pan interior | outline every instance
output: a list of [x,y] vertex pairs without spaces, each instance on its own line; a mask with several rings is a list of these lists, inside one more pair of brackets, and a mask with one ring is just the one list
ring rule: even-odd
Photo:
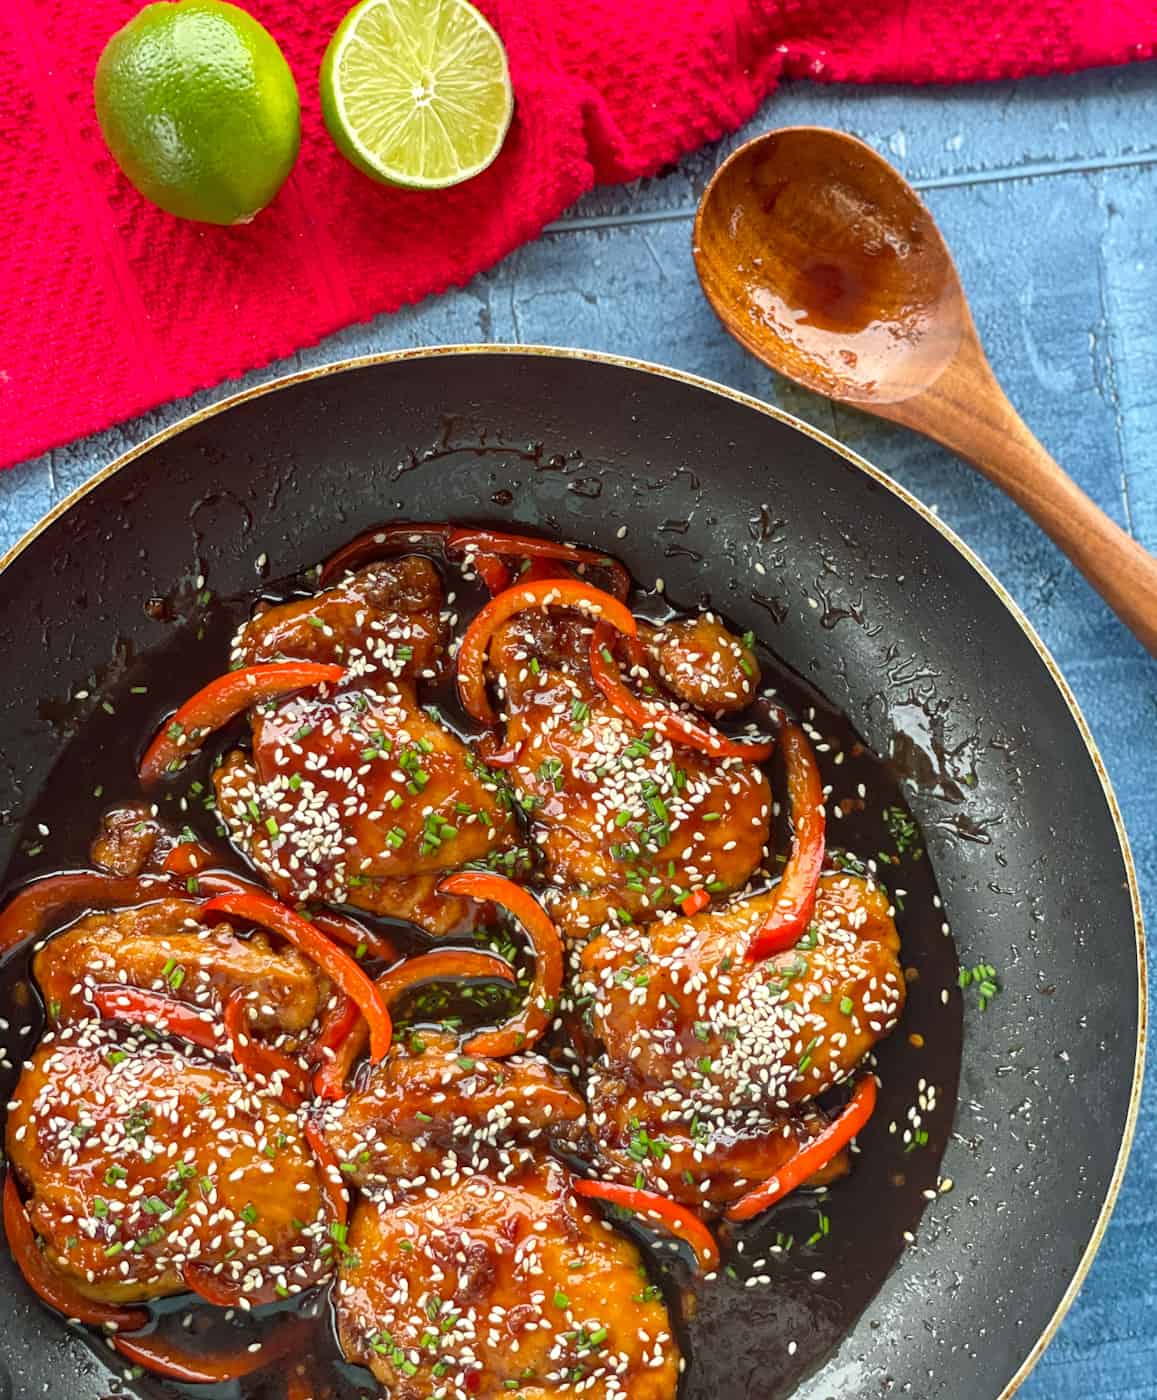
[[[1132,889],[1096,762],[1050,671],[1015,615],[945,535],[874,477],[794,425],[674,376],[569,356],[493,353],[405,357],[310,379],[204,418],[125,463],[15,557],[4,573],[0,633],[13,676],[3,724],[0,856],[9,883],[51,859],[77,860],[106,786],[130,791],[135,739],[192,673],[209,675],[235,600],[320,558],[364,526],[387,518],[464,519],[573,536],[620,555],[644,585],[658,578],[675,606],[713,605],[783,658],[786,684],[815,688],[883,758],[920,819],[963,963],[994,963],[1005,989],[982,1016],[972,1000],[965,1013],[960,1102],[952,1119],[961,1006],[950,939],[923,916],[904,952],[916,971],[911,1008],[885,1054],[887,1101],[823,1246],[774,1256],[775,1235],[813,1230],[781,1218],[745,1241],[746,1266],[698,1299],[687,1396],[866,1395],[891,1392],[966,1398],[1002,1393],[1053,1316],[1100,1223],[1134,1096],[1139,994]],[[108,1374],[81,1341],[32,1302],[4,1259],[11,1318],[0,1347],[16,1395],[46,1385],[85,1400],[108,1395]],[[928,1151],[903,1152],[904,1119],[936,1083]],[[28,1015],[3,1011],[16,1033],[8,1058],[17,1065]],[[168,678],[132,711],[134,685]],[[911,1032],[926,1037],[925,1052],[905,1044]],[[758,1272],[773,1283],[743,1287]]]

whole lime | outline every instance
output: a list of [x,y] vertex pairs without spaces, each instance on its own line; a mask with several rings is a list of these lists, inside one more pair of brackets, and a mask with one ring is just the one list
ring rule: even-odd
[[247,222],[273,199],[291,170],[300,145],[300,110],[296,83],[282,52],[268,31],[246,12],[224,0],[181,0],[148,5],[108,40],[95,69],[94,96],[101,132],[117,164],[140,193],[170,214],[222,226]]

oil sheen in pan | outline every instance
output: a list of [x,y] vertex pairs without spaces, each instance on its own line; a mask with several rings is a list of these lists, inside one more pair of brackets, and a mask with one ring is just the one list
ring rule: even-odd
[[[962,1044],[961,1000],[941,994],[957,986],[958,965],[932,869],[894,768],[869,751],[843,715],[757,643],[765,685],[823,736],[816,750],[829,797],[828,848],[876,861],[877,875],[893,894],[909,998],[900,1026],[875,1052],[884,1088],[851,1175],[826,1193],[797,1192],[755,1223],[721,1231],[723,1259],[717,1279],[703,1283],[669,1242],[627,1226],[644,1249],[651,1276],[666,1292],[688,1363],[680,1400],[774,1400],[787,1394],[830,1355],[916,1235],[927,1202],[951,1186],[938,1175],[955,1108]],[[81,724],[59,708],[43,716],[68,737],[61,758],[26,820],[9,884],[56,869],[88,865],[88,846],[107,808],[136,795],[135,763],[156,722],[224,666],[233,630],[248,616],[256,596],[217,598],[197,589],[192,613],[163,599],[146,604],[176,622],[171,644],[144,657],[122,654]],[[0,1013],[9,1024],[2,1084],[8,1100],[21,1063],[42,1032],[43,1009],[28,979],[28,953],[11,958],[0,974]],[[220,734],[160,797],[160,815],[178,829],[187,826],[214,848],[224,848],[205,798],[213,759],[244,733],[239,725]],[[315,1359],[337,1398],[378,1394],[369,1373],[341,1363],[328,1328],[322,1328],[330,1353]],[[466,1025],[502,1017],[499,1003],[472,1001],[439,1005],[437,1016],[461,1015]],[[473,728],[449,686],[428,697],[449,727],[466,734]],[[162,1304],[157,1311],[193,1313],[185,1338],[197,1338],[210,1323],[208,1308],[193,1299]],[[265,586],[260,596],[273,602],[314,590],[308,574]],[[283,1383],[275,1368],[242,1384],[245,1397],[280,1397]],[[482,599],[456,576],[448,580],[460,619],[468,619]],[[427,941],[409,926],[377,920],[407,951]],[[669,610],[656,594],[635,594],[632,608],[657,620]],[[787,850],[788,836],[781,816],[775,849]],[[166,1394],[167,1386],[149,1379],[146,1393]],[[773,759],[773,784],[783,792]]]

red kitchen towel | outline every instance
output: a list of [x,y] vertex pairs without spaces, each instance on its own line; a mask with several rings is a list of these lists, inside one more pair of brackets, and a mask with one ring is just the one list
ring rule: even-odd
[[508,49],[518,108],[504,150],[488,172],[458,189],[432,193],[386,189],[366,180],[336,153],[321,123],[316,92],[321,55],[350,0],[241,0],[282,44],[301,89],[304,130],[299,164],[275,202],[248,227],[220,228],[179,221],[149,206],[125,181],[103,147],[93,110],[91,75],[105,40],[139,8],[139,0],[0,0],[0,463],[9,464],[295,351],[342,327],[466,281],[538,232],[592,185],[642,177],[745,122],[783,76],[830,81],[942,82],[1038,74],[1150,58],[1157,40],[1157,0],[561,0],[481,0]]

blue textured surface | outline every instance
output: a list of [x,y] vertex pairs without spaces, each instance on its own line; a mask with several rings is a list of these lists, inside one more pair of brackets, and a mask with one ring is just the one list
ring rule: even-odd
[[[1157,68],[1136,69],[981,88],[919,91],[784,88],[743,135],[797,121],[853,130],[898,163],[921,186],[955,253],[991,362],[1031,427],[1086,490],[1150,549],[1157,550],[1157,290]],[[699,292],[690,257],[689,228],[697,193],[723,152],[711,149],[659,180],[594,193],[544,237],[461,291],[344,333],[244,381],[249,383],[357,353],[422,344],[486,340],[556,343],[630,354],[687,368],[776,402],[852,445],[938,510],[993,568],[1039,630],[1077,693],[1110,771],[1129,829],[1150,925],[1157,928],[1157,667],[1045,538],[986,481],[936,446],[778,382],[723,334]],[[1157,1400],[1157,1274],[1152,1263],[1157,1227],[1157,1065],[1152,1062],[1137,1143],[1119,1204],[1085,1289],[1022,1393],[1029,1400]],[[49,507],[122,451],[191,410],[235,390],[232,383],[27,463],[0,476],[0,550],[7,547]]]

